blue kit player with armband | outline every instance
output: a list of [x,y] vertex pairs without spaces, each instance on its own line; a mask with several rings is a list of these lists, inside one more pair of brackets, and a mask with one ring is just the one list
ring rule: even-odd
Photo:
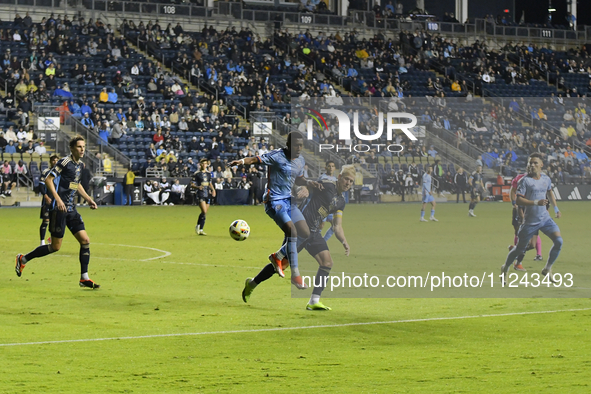
[[[283,231],[285,236],[282,246],[286,251],[286,255],[291,271],[291,282],[302,290],[308,287],[304,285],[298,268],[297,251],[297,237],[309,238],[310,232],[301,212],[292,202],[292,189],[294,185],[305,185],[309,187],[322,187],[317,182],[306,180],[303,175],[305,161],[301,153],[303,149],[304,139],[299,132],[290,132],[287,137],[286,148],[273,150],[260,156],[249,157],[231,162],[231,166],[240,165],[263,164],[269,167],[268,181],[264,195],[265,211]],[[251,284],[255,285],[271,277],[276,272],[279,276],[285,277],[282,265],[282,258],[278,258],[277,253],[273,253],[269,256],[270,264],[264,267]]]
[[502,267],[503,284],[506,280],[506,275],[509,268],[520,254],[524,253],[533,235],[539,230],[552,240],[553,245],[549,252],[548,260],[545,267],[542,271],[542,276],[548,276],[550,282],[555,283],[551,270],[561,250],[563,242],[558,225],[554,221],[546,209],[547,197],[554,207],[556,218],[560,218],[561,214],[556,205],[556,201],[551,189],[551,179],[541,172],[543,167],[542,156],[538,153],[534,153],[529,156],[527,168],[527,175],[519,180],[516,193],[517,197],[516,204],[525,208],[523,222],[518,231],[518,242],[508,255],[505,263]]

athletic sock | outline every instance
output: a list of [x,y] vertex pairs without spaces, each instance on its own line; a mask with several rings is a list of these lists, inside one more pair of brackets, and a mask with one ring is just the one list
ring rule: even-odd
[[293,276],[293,271],[298,268],[298,263],[297,242],[298,238],[296,237],[288,237],[286,246],[287,256]]
[[560,253],[562,245],[563,245],[563,241],[562,237],[559,237],[554,240],[553,246],[550,248],[549,255],[545,269],[549,271]]
[[435,211],[433,208],[431,211],[431,217],[434,217]]
[[205,222],[206,216],[205,214],[201,213],[199,216],[197,224],[199,226],[200,230],[203,230]]
[[257,285],[270,278],[275,274],[275,270],[274,266],[270,263],[263,267],[263,268],[251,282],[251,285]]
[[542,252],[542,244],[541,237],[539,236],[537,237],[536,246],[536,254],[541,256]]
[[521,264],[521,263],[523,260],[525,256],[525,253],[523,253],[519,255],[516,262],[517,265]]
[[88,244],[84,244],[80,246],[79,257],[81,269],[81,275],[82,275],[88,272],[88,268],[90,257],[90,245]]
[[[330,267],[326,267],[320,266],[314,279],[314,288],[312,293],[312,297],[310,299],[310,304],[312,305],[318,302],[323,291],[326,286],[331,269]],[[317,298],[313,297],[317,295]]]
[[40,240],[44,242],[47,228],[48,227],[48,223],[44,221],[43,221],[40,227]]
[[424,214],[425,214],[424,210],[421,210],[421,219],[424,219]]
[[54,252],[54,251],[51,245],[44,245],[38,247],[23,257],[23,263],[25,264],[35,258],[43,257],[50,254]]

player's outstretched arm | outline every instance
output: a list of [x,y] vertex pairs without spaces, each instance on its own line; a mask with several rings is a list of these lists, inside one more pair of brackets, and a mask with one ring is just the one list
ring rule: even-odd
[[81,184],[78,184],[77,192],[82,196],[84,200],[88,203],[90,208],[93,209],[97,209],[98,207],[95,201],[87,194],[85,190]]
[[239,160],[235,160],[229,163],[230,166],[247,165],[253,164],[257,164],[259,163],[259,159],[256,157],[247,157]]
[[46,181],[46,187],[51,195],[52,195],[56,203],[56,205],[59,211],[66,212],[66,209],[67,210],[65,205],[59,196],[55,188],[55,186],[53,182],[55,177],[53,175],[49,174],[46,178],[45,183]]
[[342,244],[345,250],[345,256],[349,256],[350,252],[350,248],[345,236],[344,230],[342,226],[342,213],[336,213],[332,223],[334,233],[336,237]]

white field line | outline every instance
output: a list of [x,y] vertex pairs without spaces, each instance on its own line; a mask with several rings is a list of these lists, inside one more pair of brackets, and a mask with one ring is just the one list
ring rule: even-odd
[[50,341],[14,343],[8,343],[0,344],[0,347],[22,346],[73,343],[106,341],[119,340],[144,339],[178,337],[212,335],[241,334],[266,332],[332,328],[363,326],[393,324],[414,323],[436,321],[463,320],[467,319],[529,315],[558,313],[567,312],[589,311],[591,308],[582,308],[578,309],[573,309],[542,311],[520,312],[497,314],[471,315],[466,316],[442,317],[386,321],[366,322],[336,324],[289,327],[281,327],[261,329],[215,331],[187,333],[161,334],[138,336],[94,338]]

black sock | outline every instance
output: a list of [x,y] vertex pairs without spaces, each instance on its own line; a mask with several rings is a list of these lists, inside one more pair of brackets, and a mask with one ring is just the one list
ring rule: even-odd
[[470,202],[469,206],[469,210],[472,210],[474,208],[475,204],[472,202]]
[[253,282],[257,284],[257,285],[266,280],[272,277],[275,273],[275,269],[273,265],[273,264],[270,263],[265,266],[253,280]]
[[42,242],[45,238],[46,232],[48,226],[48,222],[43,221],[40,227],[40,240],[42,240]]
[[197,223],[201,230],[203,230],[206,218],[206,215],[203,213],[202,212],[199,216],[198,221],[198,223]]
[[79,258],[80,262],[81,270],[81,274],[87,273],[88,272],[88,268],[90,257],[90,253],[89,244],[85,244],[80,246]]
[[37,247],[37,248],[26,255],[25,256],[25,260],[28,262],[35,258],[43,257],[50,254],[54,252],[50,245],[44,245]]
[[332,267],[326,267],[320,266],[318,269],[317,274],[314,280],[314,288],[312,294],[316,295],[321,296],[322,293],[326,285],[326,283],[330,274],[331,268]]
[[519,255],[517,259],[517,264],[521,264],[521,263],[523,260],[525,256],[525,253],[523,253]]

